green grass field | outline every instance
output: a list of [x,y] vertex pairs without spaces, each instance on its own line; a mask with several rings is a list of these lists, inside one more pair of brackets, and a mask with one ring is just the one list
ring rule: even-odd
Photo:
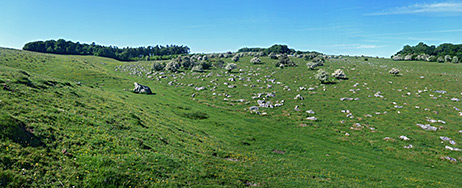
[[[184,187],[398,187],[460,187],[462,180],[461,151],[449,151],[445,146],[462,148],[462,118],[456,108],[462,109],[462,102],[455,102],[451,98],[462,98],[462,64],[405,61],[397,62],[387,59],[345,57],[341,59],[329,59],[321,68],[331,73],[338,68],[344,70],[349,80],[334,80],[328,84],[322,84],[313,78],[317,70],[310,70],[304,65],[308,62],[300,58],[290,57],[299,65],[295,67],[275,68],[276,60],[261,56],[263,64],[251,65],[249,56],[241,58],[237,63],[240,69],[229,73],[222,69],[213,68],[202,73],[194,73],[188,70],[172,73],[151,72],[152,62],[120,62],[112,59],[90,56],[54,55],[0,48],[0,186],[5,187]],[[258,106],[257,99],[251,99],[259,93],[275,93],[274,97],[265,98],[275,104],[284,100],[283,106],[272,108],[260,108],[261,115],[248,111],[250,106]],[[134,81],[149,86],[155,94],[147,95],[131,93]],[[426,131],[416,124],[428,124],[437,127],[438,131]],[[393,66],[401,71],[399,77],[387,73]],[[455,146],[439,137],[445,136],[456,142]],[[340,98],[358,98],[359,100],[341,101]],[[317,121],[306,120],[307,116],[316,116]],[[128,68],[136,69],[139,73],[134,76]],[[220,58],[227,63],[232,63],[231,58]],[[438,94],[435,90],[445,90],[446,94]],[[406,141],[399,139],[403,135],[411,139]],[[299,93],[305,100],[294,99]],[[203,86],[207,89],[198,91],[194,88]],[[224,82],[237,86],[230,89]],[[316,114],[308,114],[306,110],[313,110]],[[428,119],[444,121],[430,123]],[[380,91],[382,98],[373,95]],[[298,104],[300,111],[293,110]],[[341,110],[350,110],[350,115]],[[444,157],[454,158],[455,162]],[[232,76],[236,81],[229,81]]]

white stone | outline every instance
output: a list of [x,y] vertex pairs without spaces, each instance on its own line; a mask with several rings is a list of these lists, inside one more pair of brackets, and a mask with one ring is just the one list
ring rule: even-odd
[[409,138],[403,135],[399,137],[400,139],[405,141],[410,140]]

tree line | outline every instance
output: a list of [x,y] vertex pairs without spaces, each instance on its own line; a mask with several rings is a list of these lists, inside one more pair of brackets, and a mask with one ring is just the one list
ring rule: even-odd
[[313,51],[299,51],[288,47],[287,45],[276,44],[268,48],[257,48],[259,47],[254,48],[244,47],[239,49],[237,52],[260,52],[264,53],[261,55],[268,55],[272,53],[275,54],[317,54],[321,54],[321,53]]
[[451,57],[457,56],[459,59],[462,58],[462,44],[454,45],[456,44],[446,43],[442,44],[438,46],[432,45],[430,46],[422,42],[420,42],[415,46],[405,45],[402,50],[396,53],[395,55],[419,55],[426,54],[432,56],[439,57],[443,57],[447,55]]
[[138,47],[134,48],[130,47],[119,48],[116,46],[105,46],[99,45],[94,42],[91,44],[81,44],[78,42],[67,41],[63,39],[56,40],[58,41],[53,40],[41,41],[29,42],[24,45],[23,50],[34,51],[39,52],[59,54],[80,55],[92,55],[112,58],[123,61],[144,60],[165,59],[169,57],[174,57],[181,54],[189,54],[190,48],[186,46],[170,45],[164,46],[160,45],[143,47]]
[[245,47],[238,50],[238,52],[263,52],[265,56],[271,53],[280,54],[292,54],[296,52],[295,50],[288,47],[287,45],[276,44],[268,48],[251,48]]

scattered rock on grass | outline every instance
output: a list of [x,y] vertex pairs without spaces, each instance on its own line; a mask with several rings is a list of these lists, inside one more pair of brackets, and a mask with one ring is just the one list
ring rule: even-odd
[[152,93],[151,89],[147,86],[142,85],[137,83],[137,82],[134,83],[135,89],[134,87],[133,92],[143,94],[152,94]]

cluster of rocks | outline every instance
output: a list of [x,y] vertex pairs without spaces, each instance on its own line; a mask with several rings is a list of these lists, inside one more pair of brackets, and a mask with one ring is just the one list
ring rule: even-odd
[[277,58],[280,60],[275,64],[275,66],[281,68],[287,67],[291,67],[298,66],[292,61],[291,61],[287,55],[284,54]]
[[138,63],[134,63],[136,64],[129,64],[121,65],[114,67],[114,71],[119,72],[128,72],[129,75],[139,76],[143,76],[144,74],[148,72],[148,69],[144,66]]
[[[122,66],[116,67],[118,72],[124,69],[135,72],[135,75],[145,75],[147,71],[151,77],[155,75],[162,79],[168,79],[168,85],[176,87],[185,86],[190,86],[194,92],[193,96],[198,96],[197,94],[202,93],[200,96],[206,96],[209,91],[213,92],[213,98],[218,98],[215,96],[223,96],[222,100],[231,105],[245,105],[245,109],[253,113],[261,115],[267,115],[266,111],[286,104],[291,111],[293,106],[295,107],[291,113],[283,112],[289,114],[296,113],[297,117],[302,114],[305,115],[304,121],[319,121],[319,118],[314,116],[315,112],[308,108],[304,108],[303,102],[314,97],[308,97],[308,94],[314,94],[315,87],[319,89],[318,92],[325,91],[327,87],[322,85],[315,86],[303,85],[293,81],[299,85],[284,85],[272,75],[281,70],[266,74],[261,71],[265,69],[258,66],[248,66],[234,69],[241,69],[237,72],[227,72],[223,69],[209,72],[211,73],[189,73],[150,72],[145,67],[132,65],[130,66]],[[391,89],[407,97],[421,97],[425,97],[424,92],[432,97],[445,98],[455,103],[460,101],[459,97],[447,97],[443,95],[449,96],[448,92],[443,90],[420,89],[416,91],[404,87],[399,89]],[[375,128],[369,125],[367,121],[362,121],[363,119],[363,114],[355,116],[348,110],[341,110],[344,114],[342,123],[351,122],[353,126],[346,126],[350,130],[364,130],[375,132]],[[370,92],[369,97],[373,96],[382,99],[386,100],[381,91],[368,89],[375,84],[357,83],[349,91],[352,96],[340,98],[340,101],[352,101],[359,100],[359,96],[353,96],[359,93]],[[434,118],[427,118],[425,123],[413,122],[411,126],[417,123],[418,128],[414,127],[414,129],[423,129],[429,132],[437,131],[443,133],[441,125],[447,124],[445,121]],[[409,105],[400,101],[395,101],[393,105],[386,108],[393,112],[404,109],[404,114],[413,109],[408,107]],[[243,87],[249,87],[253,92],[249,96],[232,98],[227,92],[234,95],[239,95],[231,88],[241,88]],[[442,137],[443,142],[450,143],[443,148],[450,151],[460,151],[455,144],[455,141],[446,137]],[[415,138],[412,138],[402,135],[398,137],[384,137],[388,141],[397,140],[414,142]],[[278,101],[280,96],[286,96],[293,97],[297,101],[290,100],[286,103],[284,100]],[[407,143],[400,146],[401,148],[412,149],[420,146]],[[332,76],[341,78],[346,74],[341,70],[333,73]],[[193,79],[205,81],[200,84],[196,82],[189,82],[198,85],[188,84],[188,81]],[[382,112],[376,112],[374,117],[380,118],[379,114],[387,114],[387,111],[379,110]],[[185,77],[186,73],[185,83],[177,83],[176,79]],[[245,53],[239,53],[228,57],[242,57]],[[449,107],[453,108],[462,116],[461,110],[454,106]],[[204,60],[204,55],[198,56],[193,58],[196,62],[200,56]],[[387,97],[394,96],[395,93],[390,93],[386,92]],[[363,100],[379,100],[373,98],[360,98]],[[274,89],[281,89],[283,93],[276,93]],[[344,66],[343,70],[349,70],[353,68]],[[181,62],[187,62],[185,58],[178,60]],[[429,108],[421,107],[427,111],[431,111]],[[364,117],[373,117],[367,113]],[[277,57],[283,57],[280,55],[272,54]],[[417,105],[415,109],[421,109]],[[346,137],[351,134],[345,133]],[[345,105],[350,105],[347,103],[341,103]],[[254,59],[260,56],[253,56]],[[259,93],[254,90],[261,90]],[[388,82],[390,85],[394,82]],[[207,56],[212,57],[209,53]]]
[[437,62],[441,63],[448,62],[459,63],[459,58],[456,56],[450,56],[448,55],[436,57],[436,56],[425,54],[409,54],[405,55],[401,54],[397,54],[391,57],[395,61],[418,61]]

